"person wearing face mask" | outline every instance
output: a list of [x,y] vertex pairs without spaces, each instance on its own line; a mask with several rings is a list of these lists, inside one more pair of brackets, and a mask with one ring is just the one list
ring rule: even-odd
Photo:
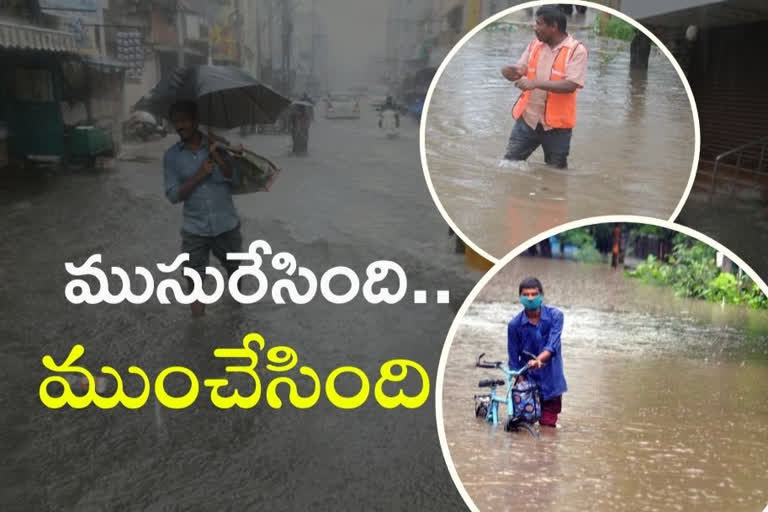
[[[528,277],[519,284],[519,297],[524,310],[515,316],[508,324],[508,352],[510,369],[516,370],[527,364],[530,369],[526,376],[539,387],[541,396],[541,411],[540,426],[556,427],[558,415],[561,411],[563,394],[567,391],[567,384],[564,376],[561,343],[564,315],[559,309],[543,304],[543,286],[536,277]],[[528,360],[523,351],[538,355],[535,359]]]

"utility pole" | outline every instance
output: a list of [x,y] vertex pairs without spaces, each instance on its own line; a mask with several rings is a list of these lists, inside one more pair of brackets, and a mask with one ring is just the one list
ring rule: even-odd
[[244,40],[242,28],[243,26],[243,12],[240,0],[234,0],[234,15],[232,21],[232,27],[235,32],[237,43],[237,56],[238,66],[243,70],[245,63]]
[[208,27],[207,46],[207,65],[213,65],[213,40],[212,36],[213,30],[212,30],[216,22],[215,15],[210,13],[213,11],[207,11],[206,22]]
[[99,56],[106,56],[105,39],[105,32],[106,28],[104,25],[104,21],[103,0],[99,0],[96,2],[97,12],[97,20],[96,22],[98,25],[97,29],[98,35]]
[[393,2],[396,0],[389,0],[388,5],[388,12],[386,25],[387,25],[386,61],[386,72],[389,80],[393,73],[394,62],[393,39]]
[[254,25],[257,27],[256,39],[255,43],[256,47],[256,70],[254,76],[261,81],[261,65],[262,61],[261,48],[262,28],[259,7],[260,0],[256,0],[252,5],[255,19]]
[[184,25],[183,12],[181,8],[181,1],[177,0],[175,4],[175,28],[177,35],[178,52],[177,55],[177,65],[182,68],[185,64],[184,45]]
[[274,55],[273,42],[273,23],[274,19],[273,14],[273,5],[272,0],[267,0],[267,17],[266,15],[267,23],[266,23],[268,34],[268,57],[267,61],[269,64],[269,70],[268,75],[270,83],[274,86],[274,82],[273,71],[274,67],[273,60]]
[[208,33],[207,50],[207,65],[213,65],[213,43],[211,35],[211,29],[215,20],[210,20],[208,25],[209,29]]
[[393,39],[393,67],[394,71],[392,76],[388,85],[390,88],[395,86],[399,78],[399,71],[400,65],[399,61],[400,55],[400,43],[401,45],[400,37],[402,20],[401,19],[401,4],[400,0],[395,0],[394,22],[395,32]]
[[308,89],[314,89],[315,77],[315,49],[316,43],[315,24],[316,12],[315,10],[316,4],[315,0],[311,0],[312,4],[311,5],[312,10],[311,13],[311,57],[309,79],[310,83]]
[[284,0],[282,4],[282,49],[283,53],[282,58],[282,72],[287,94],[292,94],[292,84],[290,79],[291,59],[291,47],[292,27],[291,14],[292,2],[289,0]]

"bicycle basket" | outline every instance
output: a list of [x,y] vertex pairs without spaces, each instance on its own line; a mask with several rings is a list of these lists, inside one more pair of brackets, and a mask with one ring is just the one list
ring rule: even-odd
[[514,410],[513,411],[513,416],[529,423],[534,423],[540,419],[541,415],[541,405],[539,388],[531,380],[527,379],[515,384],[511,391]]

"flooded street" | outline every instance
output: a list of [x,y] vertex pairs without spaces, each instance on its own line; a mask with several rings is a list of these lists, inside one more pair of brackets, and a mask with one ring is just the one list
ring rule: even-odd
[[[455,337],[446,365],[443,403],[445,434],[452,458],[464,486],[480,510],[649,511],[689,510],[714,511],[760,511],[768,501],[768,399],[768,314],[761,312],[678,298],[668,289],[648,286],[626,278],[609,267],[540,259],[518,258],[493,278],[469,309]],[[506,360],[506,323],[522,309],[516,299],[518,282],[529,275],[539,276],[544,286],[545,302],[564,311],[563,358],[569,390],[563,397],[563,409],[557,430],[544,430],[538,442],[524,432],[508,433],[474,419],[472,395],[483,392],[476,383],[483,378],[502,378],[501,372],[473,367],[476,356],[485,351],[487,360]]]
[[[102,253],[104,269],[115,265],[128,270],[173,261],[180,248],[181,205],[170,205],[162,193],[162,154],[178,137],[129,148],[141,161],[120,161],[116,170],[53,176],[22,184],[3,182],[0,228],[6,242],[0,260],[3,356],[0,430],[2,434],[1,510],[374,510],[421,509],[426,504],[445,510],[465,509],[444,464],[437,437],[431,398],[420,410],[385,410],[372,399],[355,412],[333,408],[324,397],[310,410],[269,408],[264,398],[251,410],[213,408],[201,380],[224,375],[225,362],[212,357],[214,347],[237,347],[247,332],[259,332],[269,347],[288,345],[324,379],[334,367],[356,365],[374,380],[383,361],[400,357],[417,361],[434,377],[440,350],[459,303],[479,277],[466,269],[462,257],[454,255],[446,224],[434,208],[418,165],[417,124],[405,121],[400,140],[388,141],[377,132],[375,112],[365,109],[360,120],[325,121],[319,113],[310,133],[308,158],[290,157],[288,136],[248,136],[245,146],[274,159],[284,170],[272,192],[235,197],[244,241],[267,240],[275,252],[288,251],[318,276],[330,267],[344,265],[363,275],[367,264],[384,258],[399,262],[407,273],[409,290],[450,289],[452,305],[403,301],[395,305],[372,305],[359,298],[346,305],[332,305],[319,296],[308,305],[237,304],[227,295],[207,309],[205,317],[192,319],[187,306],[158,304],[72,305],[63,294],[70,277],[65,270],[67,260],[81,265],[91,254]],[[191,368],[201,381],[200,396],[190,409],[168,410],[153,398],[141,409],[48,410],[38,399],[39,383],[49,375],[40,360],[47,353],[60,363],[76,342],[86,347],[82,365],[94,370],[108,364],[124,375],[131,364],[143,368],[152,379],[163,369],[175,365]],[[312,392],[308,379],[297,376],[300,394]],[[183,395],[183,378],[168,387]],[[242,382],[243,395],[252,389]]]
[[629,43],[595,36],[590,27],[595,13],[589,9],[586,16],[569,17],[569,32],[588,47],[589,57],[585,87],[578,93],[577,114],[567,171],[546,168],[541,148],[528,159],[528,169],[499,168],[513,123],[510,111],[520,91],[500,75],[501,67],[516,63],[534,34],[524,10],[505,17],[504,21],[517,22],[513,31],[484,29],[463,46],[446,67],[431,97],[426,124],[425,147],[430,176],[438,198],[450,217],[470,240],[495,257],[500,257],[534,235],[568,221],[596,215],[621,214],[643,215],[666,219],[673,213],[688,183],[695,148],[693,119],[689,100],[674,67],[657,47],[652,49],[647,74],[629,71]]

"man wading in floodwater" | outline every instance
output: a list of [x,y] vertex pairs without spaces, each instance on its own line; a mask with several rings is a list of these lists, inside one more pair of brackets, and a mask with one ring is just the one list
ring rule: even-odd
[[[552,427],[556,427],[558,415],[561,411],[561,395],[567,391],[567,386],[563,371],[563,365],[561,349],[561,337],[564,314],[556,308],[543,305],[543,286],[537,278],[527,278],[520,283],[519,288],[520,301],[525,309],[513,318],[508,325],[508,352],[510,369],[516,370],[526,364],[527,357],[523,358],[523,350],[537,355],[537,358],[527,362],[530,369],[528,376],[540,389],[542,403],[540,425]],[[525,377],[517,377],[521,381]]]
[[[171,107],[169,115],[181,140],[165,152],[164,159],[164,183],[166,196],[171,203],[183,202],[182,241],[182,252],[189,253],[190,259],[184,265],[196,270],[203,279],[211,251],[217,257],[229,275],[241,265],[236,261],[227,261],[226,253],[243,252],[239,218],[232,198],[231,187],[234,180],[240,179],[233,161],[226,152],[219,150],[215,141],[203,136],[199,129],[196,104],[192,102],[180,102]],[[195,301],[191,306],[193,316],[204,315],[205,305]],[[192,291],[192,280],[186,277],[188,292]]]
[[548,165],[558,168],[567,168],[567,157],[569,153],[572,129],[575,125],[577,91],[584,86],[588,53],[586,47],[566,32],[566,15],[555,6],[543,6],[536,11],[535,38],[527,47],[516,66],[507,66],[502,69],[502,75],[523,91],[513,108],[512,115],[516,121],[511,133],[501,167],[509,166],[513,161],[525,161],[541,145]]

